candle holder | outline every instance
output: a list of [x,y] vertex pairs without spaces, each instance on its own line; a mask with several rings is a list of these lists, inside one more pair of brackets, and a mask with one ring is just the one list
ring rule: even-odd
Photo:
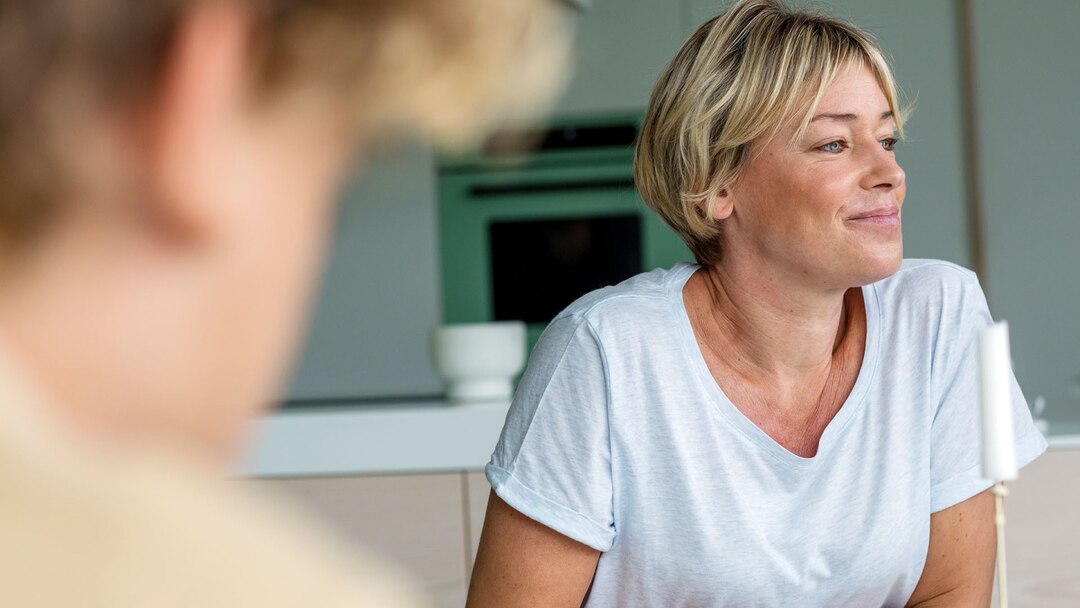
[[997,559],[997,580],[999,595],[998,604],[1000,608],[1007,608],[1008,604],[1006,564],[1005,521],[1004,499],[1009,492],[1003,481],[998,481],[991,490],[995,498],[995,522],[997,534],[997,545],[996,549]]

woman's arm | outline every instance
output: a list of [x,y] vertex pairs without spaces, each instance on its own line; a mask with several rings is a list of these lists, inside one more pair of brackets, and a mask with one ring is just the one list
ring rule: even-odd
[[908,602],[909,607],[928,608],[936,606],[987,608],[991,599],[996,553],[995,506],[993,497],[988,490],[960,503],[931,515],[930,537],[927,558],[921,578]]
[[519,513],[492,492],[489,498],[485,520],[468,595],[467,608],[480,608],[495,606],[503,608],[543,606],[579,608],[589,588],[601,552],[565,536]]

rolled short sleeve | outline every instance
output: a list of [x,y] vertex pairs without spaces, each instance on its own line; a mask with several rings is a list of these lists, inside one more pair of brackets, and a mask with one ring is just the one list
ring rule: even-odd
[[486,471],[487,477],[497,495],[514,509],[560,533],[600,551],[608,551],[615,538],[609,431],[607,374],[601,345],[588,321],[578,315],[557,318],[545,331],[531,355],[529,366],[519,384],[501,436]]
[[[977,340],[978,332],[993,323],[984,294],[974,273],[966,273],[955,302],[959,308],[954,322],[945,326],[939,338],[942,342],[945,374],[932,425],[931,438],[931,512],[936,512],[952,506],[990,487],[996,481],[981,477],[981,415],[979,401],[979,382]],[[1034,425],[1027,403],[1014,375],[1010,372],[1017,467],[1024,467],[1045,451],[1048,443]]]

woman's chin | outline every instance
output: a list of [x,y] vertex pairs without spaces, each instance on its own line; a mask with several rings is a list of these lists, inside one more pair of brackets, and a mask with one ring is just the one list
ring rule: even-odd
[[892,250],[875,252],[876,255],[868,256],[861,262],[855,270],[854,274],[858,276],[858,285],[866,285],[889,277],[896,273],[900,268],[903,260],[902,245]]

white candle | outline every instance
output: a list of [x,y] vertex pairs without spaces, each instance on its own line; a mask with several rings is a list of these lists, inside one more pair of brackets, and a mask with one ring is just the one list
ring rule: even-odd
[[1011,372],[1008,326],[1006,322],[1001,321],[980,331],[978,342],[978,353],[980,377],[980,390],[982,421],[982,477],[996,481],[1015,480],[1017,476],[1010,384]]

